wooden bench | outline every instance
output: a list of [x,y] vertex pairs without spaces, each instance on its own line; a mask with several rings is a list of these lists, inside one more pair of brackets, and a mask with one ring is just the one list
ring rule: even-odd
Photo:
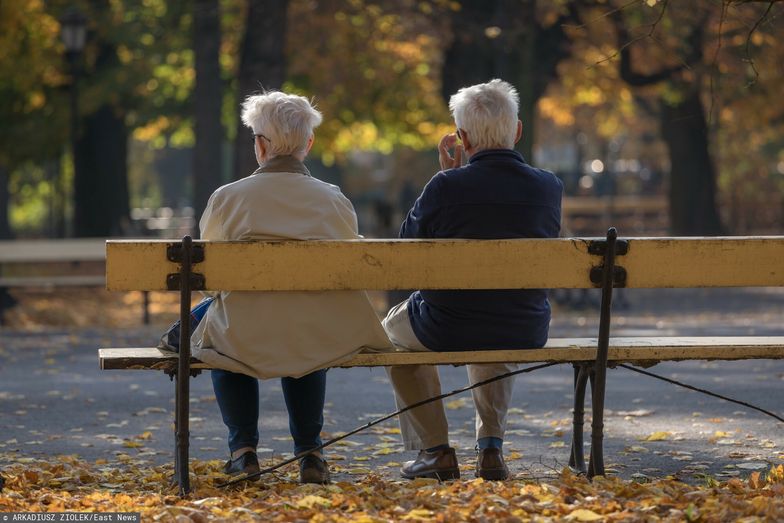
[[562,207],[562,224],[569,234],[578,236],[591,235],[603,230],[603,224],[613,223],[621,230],[628,232],[632,231],[636,235],[640,234],[649,235],[665,235],[669,224],[668,202],[664,196],[572,196],[563,198]]
[[[106,254],[105,240],[96,238],[84,238],[80,239],[16,240],[0,241],[0,289],[17,288],[97,287],[104,287],[106,279],[104,265]],[[148,291],[143,293],[143,320],[145,324],[149,323]],[[3,324],[3,305],[0,303],[0,324]]]
[[[110,290],[180,290],[182,318],[188,318],[192,290],[285,291],[424,288],[429,289],[581,288],[602,287],[602,302],[598,338],[552,339],[541,349],[428,352],[359,353],[342,367],[421,364],[516,363],[553,362],[575,365],[575,400],[570,465],[592,476],[604,474],[602,443],[605,378],[608,363],[648,364],[666,360],[784,358],[784,337],[657,337],[609,338],[613,287],[695,287],[784,286],[784,237],[750,238],[643,238],[617,239],[615,230],[611,228],[606,239],[430,240],[290,241],[278,242],[192,242],[188,236],[181,242],[151,241],[107,241],[107,285]],[[152,348],[99,349],[101,369],[161,369],[176,378],[176,448],[175,477],[182,493],[188,492],[188,414],[189,376],[207,367],[190,357],[189,322],[183,320],[182,345],[179,355]],[[592,387],[592,423],[590,460],[586,468],[583,452],[583,427],[585,394],[588,380]]]

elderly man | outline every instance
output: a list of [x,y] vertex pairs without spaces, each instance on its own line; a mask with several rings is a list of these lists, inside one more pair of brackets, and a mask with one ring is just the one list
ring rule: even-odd
[[[228,443],[231,456],[225,467],[227,473],[253,473],[259,470],[257,458],[259,403],[257,378],[281,377],[295,454],[299,455],[320,446],[326,378],[326,368],[349,358],[363,347],[387,349],[391,346],[365,293],[356,291],[314,292],[220,292],[206,309],[206,314],[193,333],[194,356],[217,369],[211,372],[214,389],[223,420],[229,431]],[[313,129],[321,123],[321,115],[304,97],[278,92],[247,97],[243,104],[242,120],[253,132],[253,142],[259,167],[252,175],[219,188],[210,198],[200,222],[201,237],[210,240],[277,240],[358,239],[357,219],[352,205],[337,187],[313,178],[303,162],[314,141]],[[325,483],[329,481],[328,467],[320,453],[311,453],[300,459],[300,481],[306,483]]]
[[[449,106],[457,127],[456,133],[444,136],[439,145],[440,171],[428,183],[408,214],[400,230],[400,238],[461,238],[470,239],[553,238],[559,235],[563,184],[550,172],[532,167],[512,148],[522,136],[522,124],[518,119],[518,94],[510,84],[497,80],[461,89],[450,99]],[[412,350],[453,350],[539,348],[547,342],[550,308],[545,290],[474,290],[470,291],[416,291],[406,300],[390,310],[382,324],[394,345]],[[406,449],[420,451],[416,460],[405,463],[400,472],[404,478],[429,477],[441,479],[459,479],[459,469],[454,449],[449,446],[447,421],[441,401],[419,407],[399,416],[402,435]],[[472,390],[476,411],[477,461],[476,476],[489,480],[503,480],[509,475],[501,452],[513,383],[511,377]],[[431,366],[402,366],[388,368],[399,408],[441,394],[437,369]],[[516,365],[468,365],[469,381],[475,383],[515,369]],[[464,151],[468,158],[468,165],[460,166]]]

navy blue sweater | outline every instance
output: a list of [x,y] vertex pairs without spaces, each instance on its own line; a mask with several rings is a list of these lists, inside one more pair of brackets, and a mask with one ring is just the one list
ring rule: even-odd
[[[559,235],[563,184],[552,172],[528,166],[520,154],[511,150],[487,150],[474,154],[466,166],[437,173],[428,183],[403,222],[400,232],[400,238],[448,238],[471,239],[551,238]],[[542,347],[547,341],[550,316],[550,308],[546,290],[480,290],[416,291],[410,297],[408,311],[414,333],[425,346],[434,351]]]

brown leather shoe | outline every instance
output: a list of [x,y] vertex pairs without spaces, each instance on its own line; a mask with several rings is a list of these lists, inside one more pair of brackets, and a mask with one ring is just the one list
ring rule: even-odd
[[406,462],[401,469],[401,473],[402,477],[407,479],[424,478],[431,478],[441,480],[460,479],[460,474],[457,460],[454,448],[450,448],[429,452],[421,449],[416,460]]
[[509,475],[509,471],[504,461],[501,449],[495,448],[478,449],[476,469],[475,477],[480,477],[486,480],[503,480],[507,479]]

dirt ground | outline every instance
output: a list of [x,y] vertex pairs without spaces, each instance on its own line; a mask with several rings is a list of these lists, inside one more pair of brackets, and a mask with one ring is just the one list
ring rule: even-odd
[[[39,330],[45,328],[86,327],[107,328],[131,328],[139,326],[143,317],[143,292],[110,292],[104,289],[88,288],[59,288],[57,289],[12,289],[9,294],[18,302],[15,306],[4,313],[5,327],[16,330]],[[179,308],[179,294],[171,292],[151,292],[149,298],[149,309],[151,324],[163,324],[175,321]]]

